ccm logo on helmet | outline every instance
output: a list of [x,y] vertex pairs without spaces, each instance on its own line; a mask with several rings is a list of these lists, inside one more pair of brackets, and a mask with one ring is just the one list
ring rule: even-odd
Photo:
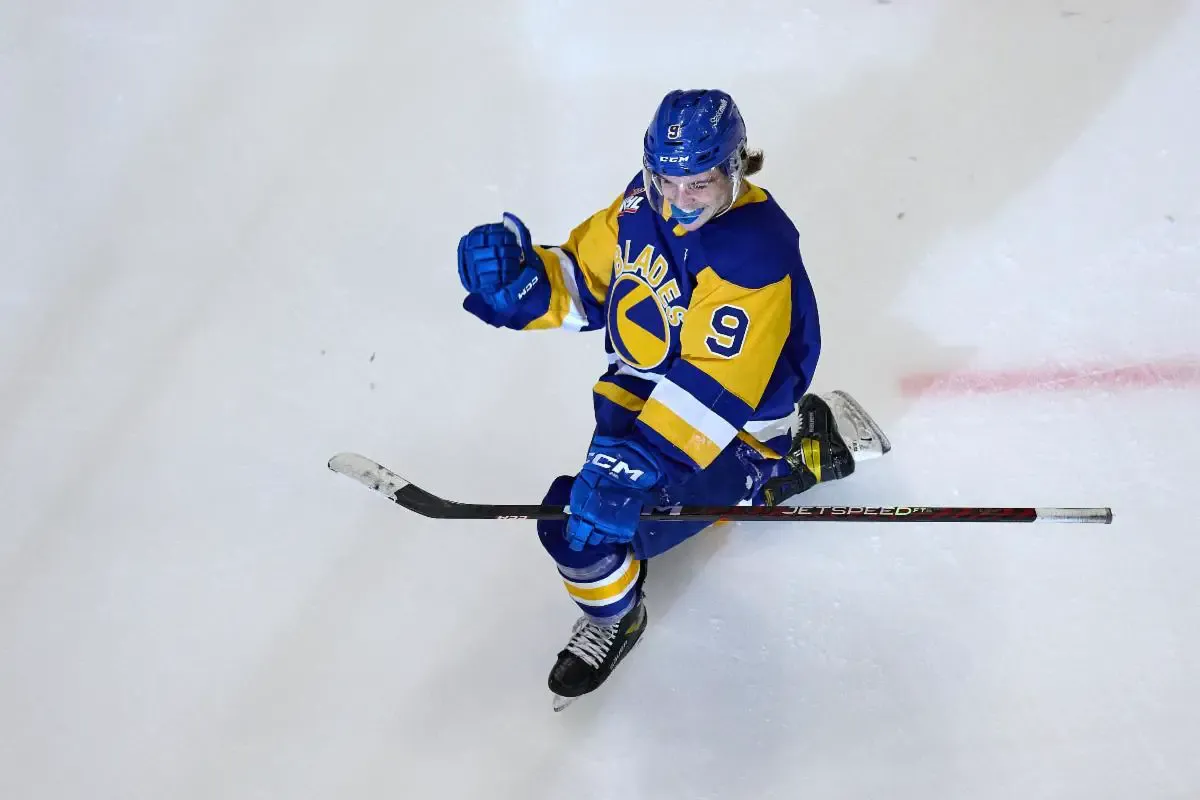
[[659,161],[666,163],[684,163],[690,161],[690,156],[659,156]]

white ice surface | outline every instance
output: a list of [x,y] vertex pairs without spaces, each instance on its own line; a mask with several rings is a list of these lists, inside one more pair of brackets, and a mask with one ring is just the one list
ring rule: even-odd
[[[1175,373],[1125,386],[1105,378],[1113,368],[1200,359],[1200,2],[1180,0],[648,3],[110,0],[0,5],[0,797],[15,800],[129,798],[1194,798],[1200,795],[1200,524],[1197,520],[1200,384]],[[512,209],[547,243],[614,198],[639,165],[640,133],[667,89],[708,85],[732,90],[768,163],[761,179],[799,223],[827,338],[815,388],[851,390],[884,425],[896,449],[846,482],[813,490],[811,503],[1113,506],[1113,526],[742,524],[712,531],[651,564],[647,639],[602,692],[555,716],[543,681],[576,613],[526,522],[435,523],[408,514],[324,467],[333,452],[359,450],[444,495],[477,501],[536,502],[553,475],[576,470],[591,428],[590,384],[605,365],[599,336],[494,331],[463,312],[453,253],[461,232]],[[974,394],[905,393],[906,377],[927,372],[985,376]],[[1067,388],[1036,377],[1058,369],[1094,375]],[[1027,378],[988,385],[993,370]]]

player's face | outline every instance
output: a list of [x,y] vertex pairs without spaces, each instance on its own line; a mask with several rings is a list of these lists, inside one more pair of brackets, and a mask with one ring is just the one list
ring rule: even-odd
[[686,211],[717,204],[726,199],[729,191],[729,180],[720,170],[714,169],[697,176],[680,177],[658,176],[664,197],[672,204]]
[[658,175],[656,179],[664,199],[682,212],[690,212],[703,209],[703,213],[690,223],[679,222],[686,230],[693,230],[701,226],[728,203],[731,186],[731,180],[719,169],[715,168],[699,175],[683,177],[677,177]]

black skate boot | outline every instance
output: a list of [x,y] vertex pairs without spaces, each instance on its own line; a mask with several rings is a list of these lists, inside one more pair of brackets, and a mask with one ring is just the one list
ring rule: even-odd
[[598,625],[585,615],[575,623],[569,643],[558,655],[557,660],[549,675],[548,686],[554,694],[554,711],[561,711],[578,697],[594,691],[608,678],[616,667],[638,642],[645,629],[648,618],[642,588],[646,573],[646,565],[643,560],[636,590],[638,597],[636,604],[613,625],[605,626]]
[[790,473],[767,480],[762,491],[765,505],[774,506],[821,483],[846,477],[853,473],[857,462],[881,456],[892,449],[889,440],[872,418],[850,395],[842,391],[835,391],[826,395],[806,394],[798,405],[799,419],[798,429],[785,460],[790,468]]

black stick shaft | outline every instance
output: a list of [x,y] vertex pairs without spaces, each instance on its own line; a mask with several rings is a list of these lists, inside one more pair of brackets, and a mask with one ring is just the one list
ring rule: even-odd
[[[642,513],[642,519],[661,521],[781,521],[786,520],[896,522],[999,522],[1112,523],[1111,508],[989,507],[854,506],[682,506],[673,508],[647,510]],[[420,488],[379,464],[356,454],[342,453],[329,460],[330,469],[357,480],[400,506],[430,518],[483,520],[490,519],[566,519],[570,510],[564,506],[462,503],[446,500]]]

